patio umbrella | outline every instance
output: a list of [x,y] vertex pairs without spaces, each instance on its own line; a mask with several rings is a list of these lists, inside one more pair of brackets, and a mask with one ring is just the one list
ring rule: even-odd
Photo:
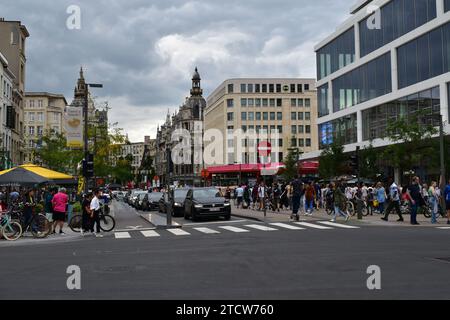
[[27,186],[40,184],[45,183],[49,183],[66,184],[74,182],[75,180],[72,176],[68,175],[44,168],[34,165],[29,164],[17,167],[0,172],[0,185],[23,185]]

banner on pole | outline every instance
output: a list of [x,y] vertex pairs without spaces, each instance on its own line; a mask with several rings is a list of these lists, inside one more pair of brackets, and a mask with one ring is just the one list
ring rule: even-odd
[[68,147],[77,149],[83,147],[83,109],[79,107],[67,107],[66,120],[66,133],[67,145]]

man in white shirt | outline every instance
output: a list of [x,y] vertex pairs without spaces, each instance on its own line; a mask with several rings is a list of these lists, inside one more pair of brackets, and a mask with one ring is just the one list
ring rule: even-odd
[[[95,222],[96,227],[96,231],[94,234],[98,237],[102,237],[101,233],[100,224],[100,202],[99,200],[100,192],[99,190],[95,190],[93,199],[92,199],[90,204],[90,208],[93,213],[93,222]],[[92,227],[93,229],[93,223],[92,225],[91,223]]]
[[243,200],[244,190],[241,184],[236,190],[237,204],[237,208],[239,208],[242,203]]

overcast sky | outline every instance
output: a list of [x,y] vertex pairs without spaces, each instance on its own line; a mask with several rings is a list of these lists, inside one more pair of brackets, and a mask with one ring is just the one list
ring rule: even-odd
[[[174,112],[189,94],[193,69],[198,65],[205,97],[225,79],[239,77],[315,77],[315,55],[312,47],[332,32],[349,16],[349,7],[357,1],[339,0],[205,0],[198,1],[178,0],[98,0],[94,1],[38,0],[1,0],[0,16],[8,20],[20,20],[30,32],[26,50],[27,60],[26,91],[46,91],[64,94],[69,103],[73,100],[73,90],[78,76],[79,66],[84,65],[86,81],[103,83],[105,87],[94,92],[99,101],[110,101],[110,122],[119,122],[119,126],[124,128],[133,142],[142,141],[145,134],[155,138],[157,125],[163,123],[168,109]],[[67,9],[71,5],[78,5],[81,9],[81,30],[70,30],[66,27]]]

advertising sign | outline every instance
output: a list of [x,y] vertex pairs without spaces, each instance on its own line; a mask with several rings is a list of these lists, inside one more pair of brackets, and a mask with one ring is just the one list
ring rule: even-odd
[[67,146],[71,148],[83,148],[83,120],[82,122],[83,117],[82,108],[76,107],[67,107],[66,122],[66,132]]

